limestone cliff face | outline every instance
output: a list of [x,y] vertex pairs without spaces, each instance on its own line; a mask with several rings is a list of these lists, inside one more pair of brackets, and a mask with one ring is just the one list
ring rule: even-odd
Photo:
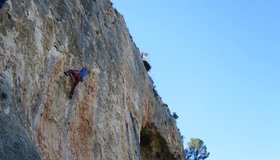
[[[19,159],[28,160],[32,159],[53,160],[117,160],[161,159],[172,160],[183,159],[183,148],[180,134],[177,129],[175,121],[166,107],[158,96],[154,94],[153,85],[145,69],[138,49],[133,42],[125,24],[123,17],[112,6],[110,0],[7,0],[0,9],[0,156],[2,160]],[[63,71],[70,69],[80,69],[82,65],[88,65],[92,71],[76,89],[72,100],[68,98],[71,85],[70,77],[64,76]]]

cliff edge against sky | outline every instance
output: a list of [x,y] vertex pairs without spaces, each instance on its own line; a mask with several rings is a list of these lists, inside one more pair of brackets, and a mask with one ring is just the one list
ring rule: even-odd
[[[174,160],[183,159],[183,149],[181,136],[177,129],[175,120],[171,115],[169,110],[154,91],[154,86],[144,66],[138,49],[134,43],[126,27],[124,19],[118,11],[112,7],[112,3],[108,0],[7,0],[0,9],[0,125],[0,157],[4,160],[16,159],[27,160],[33,159],[52,160],[130,160],[151,159]],[[71,85],[70,78],[64,75],[63,71],[70,69],[80,69],[82,65],[88,65],[91,71],[84,81],[78,85],[72,99],[68,98]]]

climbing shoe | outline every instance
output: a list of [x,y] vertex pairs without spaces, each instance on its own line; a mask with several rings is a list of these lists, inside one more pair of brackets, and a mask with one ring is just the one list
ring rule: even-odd
[[65,76],[66,76],[70,75],[66,72],[64,72]]

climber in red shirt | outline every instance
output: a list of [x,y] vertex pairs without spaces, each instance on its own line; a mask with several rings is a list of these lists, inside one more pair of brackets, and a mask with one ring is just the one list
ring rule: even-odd
[[72,85],[70,94],[69,98],[72,99],[73,94],[76,86],[77,86],[79,82],[83,82],[83,78],[88,74],[88,70],[87,67],[82,67],[82,69],[80,70],[74,70],[70,69],[67,71],[63,73],[67,76],[70,75],[71,75],[72,81],[73,79],[73,83]]

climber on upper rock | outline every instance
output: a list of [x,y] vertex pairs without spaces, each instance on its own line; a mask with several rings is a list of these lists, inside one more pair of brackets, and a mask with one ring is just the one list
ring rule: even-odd
[[84,77],[88,74],[89,71],[87,66],[83,66],[81,70],[75,70],[69,69],[69,70],[64,72],[64,73],[66,76],[70,75],[73,81],[73,83],[71,89],[69,98],[72,99],[73,94],[76,86],[77,86],[79,82],[83,82]]

